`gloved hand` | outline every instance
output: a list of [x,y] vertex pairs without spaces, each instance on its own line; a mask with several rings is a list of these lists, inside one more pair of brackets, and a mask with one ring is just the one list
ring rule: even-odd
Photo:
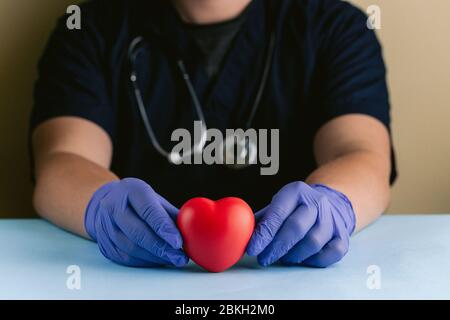
[[265,267],[279,260],[285,264],[301,264],[316,267],[326,267],[340,260],[347,253],[349,246],[349,239],[355,228],[355,215],[351,203],[345,195],[324,185],[317,184],[310,186],[302,182],[293,182],[285,186],[274,196],[270,205],[256,213],[257,225],[247,247],[247,253],[254,256],[258,255],[258,262]]
[[178,210],[166,200],[155,192],[148,184],[141,180],[133,178],[128,178],[108,183],[97,190],[92,197],[85,212],[85,228],[90,237],[97,242],[100,250],[105,257],[119,264],[138,267],[150,267],[164,265],[184,266],[189,260],[182,250],[182,238],[174,222]]

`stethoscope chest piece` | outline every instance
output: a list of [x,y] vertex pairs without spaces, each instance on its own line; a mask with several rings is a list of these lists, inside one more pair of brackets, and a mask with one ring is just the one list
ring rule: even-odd
[[[177,60],[177,65],[191,97],[198,119],[202,125],[202,138],[200,142],[196,144],[187,152],[182,155],[166,150],[160,144],[152,127],[146,110],[141,92],[138,84],[137,69],[135,65],[136,59],[143,46],[143,37],[136,37],[130,44],[128,51],[128,56],[131,70],[129,79],[135,100],[146,131],[154,148],[171,163],[178,164],[182,163],[184,158],[198,153],[202,153],[206,144],[206,136],[207,126],[200,102],[193,86],[190,80],[190,77],[182,60]],[[222,144],[222,148],[223,152],[221,156],[222,163],[228,167],[237,169],[246,167],[257,162],[257,146],[255,142],[247,136],[234,135],[226,136]],[[251,110],[250,115],[245,125],[245,129],[251,128],[252,123],[259,105],[269,76],[269,72],[275,47],[275,32],[273,31],[271,35],[266,55],[260,82]]]
[[221,162],[229,168],[236,169],[241,169],[257,163],[257,146],[255,142],[247,136],[242,137],[234,135],[231,135],[226,137],[226,138],[222,144]]

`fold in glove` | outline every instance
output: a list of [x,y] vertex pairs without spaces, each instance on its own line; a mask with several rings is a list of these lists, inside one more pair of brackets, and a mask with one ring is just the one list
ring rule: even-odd
[[273,198],[269,205],[255,214],[258,223],[247,247],[247,254],[257,257],[258,261],[261,265],[266,266],[278,261],[282,263],[292,265],[301,264],[314,267],[326,267],[337,262],[343,258],[349,249],[349,239],[355,228],[355,214],[351,203],[345,195],[324,185],[319,184],[311,185],[301,182],[293,182],[283,187]]
[[108,183],[97,190],[92,197],[85,212],[85,229],[91,238],[96,241],[101,252],[105,257],[119,264],[136,267],[152,267],[164,265],[181,266],[187,264],[188,259],[182,250],[182,238],[174,222],[179,211],[165,199],[154,191],[148,184],[141,180],[133,178],[127,178],[122,180]]

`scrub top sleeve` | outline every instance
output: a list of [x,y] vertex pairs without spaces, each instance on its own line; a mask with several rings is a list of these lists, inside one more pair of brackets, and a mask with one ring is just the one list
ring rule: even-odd
[[88,12],[83,11],[81,30],[69,30],[66,26],[66,16],[60,19],[48,42],[38,66],[38,78],[35,84],[34,93],[34,103],[30,123],[30,134],[41,123],[49,119],[61,116],[71,116],[80,117],[91,121],[102,127],[112,138],[114,126],[114,111],[111,104],[106,83],[104,76],[106,63],[104,42],[93,18]]
[[314,102],[318,107],[317,122],[317,128],[331,119],[341,115],[354,113],[365,114],[380,120],[390,132],[390,110],[388,90],[386,82],[386,70],[382,54],[382,49],[373,30],[369,29],[367,25],[367,17],[363,12],[347,3],[343,2],[338,2],[333,8],[329,9],[325,15],[318,31],[319,42],[316,80],[314,84],[315,92]]
[[[328,7],[317,30],[317,38],[319,39],[317,69],[315,80],[313,84],[313,100],[316,107],[316,132],[323,124],[336,117],[347,114],[363,114],[374,117],[384,124],[387,129],[391,134],[390,121],[390,105],[386,77],[386,69],[382,53],[382,49],[374,31],[367,26],[367,16],[361,11],[347,2],[335,1],[325,1]],[[390,180],[391,184],[396,180],[397,172],[395,153],[391,143],[391,169]]]

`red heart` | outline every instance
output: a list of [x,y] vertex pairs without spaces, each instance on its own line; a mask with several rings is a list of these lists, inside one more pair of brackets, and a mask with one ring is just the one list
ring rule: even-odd
[[184,250],[193,261],[205,269],[212,272],[221,272],[233,266],[242,256],[254,229],[255,221],[252,210],[246,202],[238,198],[229,197],[215,201],[205,198],[194,198],[186,202],[182,207],[177,218],[177,223],[183,237],[184,245]]

